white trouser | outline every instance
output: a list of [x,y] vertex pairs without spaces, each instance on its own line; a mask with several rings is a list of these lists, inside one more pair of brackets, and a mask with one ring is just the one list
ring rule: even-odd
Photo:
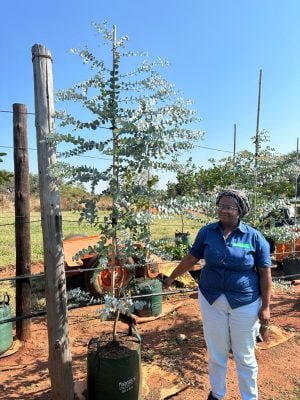
[[221,295],[211,306],[207,301],[199,290],[199,304],[202,316],[204,335],[208,352],[208,367],[212,394],[219,399],[223,399],[226,392],[226,378],[228,355],[231,348],[233,354],[237,369],[239,387],[242,400],[257,400],[258,396],[257,379],[258,367],[255,355],[256,336],[259,330],[259,325],[258,314],[261,304],[260,298],[250,304],[233,309],[230,306],[225,295]]

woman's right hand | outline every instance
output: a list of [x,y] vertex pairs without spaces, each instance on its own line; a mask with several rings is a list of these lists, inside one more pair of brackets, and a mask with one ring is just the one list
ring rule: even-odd
[[168,289],[169,289],[174,281],[174,279],[170,277],[166,277],[168,278],[164,279],[163,284],[163,288]]
[[163,285],[164,288],[170,288],[176,278],[180,276],[186,272],[190,269],[197,263],[199,259],[193,256],[189,253],[181,260],[181,261],[173,271],[170,277],[168,277],[164,280]]

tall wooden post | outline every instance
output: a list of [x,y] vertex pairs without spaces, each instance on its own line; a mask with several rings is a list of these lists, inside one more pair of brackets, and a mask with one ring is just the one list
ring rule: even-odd
[[262,76],[262,71],[260,68],[259,77],[259,82],[258,99],[257,116],[256,127],[255,146],[255,168],[257,165],[259,154],[259,147],[260,145],[259,140],[260,142],[259,133],[260,114],[261,92],[261,88]]
[[234,177],[234,187],[236,187],[236,135],[237,137],[236,130],[236,124],[234,124],[234,135],[233,152],[233,161]]
[[255,158],[254,162],[255,172],[255,180],[254,201],[254,211],[253,209],[254,219],[255,223],[256,223],[257,207],[257,184],[258,166],[258,162],[260,147],[259,125],[260,123],[260,115],[261,95],[262,71],[262,69],[260,69],[259,76],[259,85],[258,96],[257,117],[256,125],[255,146]]
[[[112,278],[111,283],[111,292],[114,297],[115,295],[115,273],[116,259],[118,252],[117,229],[118,223],[117,218],[115,214],[116,210],[116,203],[119,198],[119,156],[117,151],[119,142],[118,135],[116,132],[116,123],[115,106],[113,106],[112,130],[113,148],[113,174],[114,180],[112,189],[112,207],[113,211],[112,224],[113,229],[112,240],[112,253],[111,262],[112,266],[111,273]],[[113,45],[112,52],[113,58],[112,69],[111,73],[113,78],[112,86],[112,90],[111,94],[112,104],[116,104],[115,98],[116,96],[115,84],[116,70],[115,58],[116,56],[116,27],[114,24],[112,33],[113,37]]]
[[72,367],[72,363],[68,333],[66,286],[62,237],[62,220],[59,191],[51,170],[56,161],[56,148],[50,136],[55,132],[54,115],[54,103],[52,69],[52,57],[50,51],[42,45],[35,44],[32,48],[32,55],[34,78],[35,110],[35,119],[38,154],[38,161],[40,192],[43,238],[45,274],[46,279],[45,284],[47,314],[48,322],[49,366],[53,400],[73,400],[74,394]]
[[[16,275],[31,274],[31,254],[30,231],[30,197],[29,174],[28,151],[27,126],[27,107],[23,104],[13,104],[13,126],[14,148],[15,195],[15,235],[16,257]],[[18,316],[31,314],[31,283],[29,279],[16,280],[16,315]],[[22,341],[30,340],[31,332],[31,319],[16,321],[16,337]]]

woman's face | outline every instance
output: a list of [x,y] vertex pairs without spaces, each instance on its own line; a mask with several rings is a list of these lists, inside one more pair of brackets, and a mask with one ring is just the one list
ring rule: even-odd
[[237,202],[236,201],[233,197],[229,196],[223,196],[220,200],[218,205],[217,206],[217,210],[219,218],[222,223],[229,224],[231,225],[236,223],[237,224],[240,215]]

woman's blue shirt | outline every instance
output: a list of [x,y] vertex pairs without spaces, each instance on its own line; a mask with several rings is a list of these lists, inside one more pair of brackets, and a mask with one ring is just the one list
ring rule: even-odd
[[199,287],[206,300],[211,304],[223,293],[226,297],[232,309],[251,303],[260,296],[259,277],[257,268],[269,268],[271,264],[269,243],[259,231],[244,223],[240,222],[237,228],[224,240],[221,222],[216,222],[207,225],[200,230],[189,253],[196,258],[205,260],[205,265],[202,270],[199,281]]

